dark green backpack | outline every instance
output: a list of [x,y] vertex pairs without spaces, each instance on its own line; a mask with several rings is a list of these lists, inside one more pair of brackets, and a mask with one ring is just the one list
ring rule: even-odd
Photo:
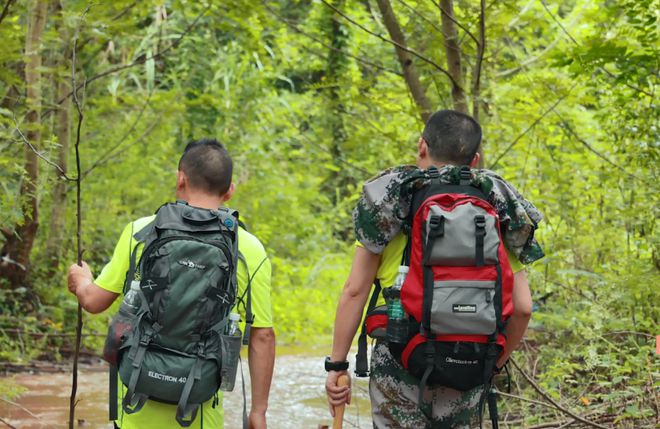
[[122,339],[119,350],[118,371],[127,389],[122,405],[125,412],[130,414],[139,411],[148,399],[177,405],[176,419],[181,426],[187,427],[193,422],[200,405],[215,396],[221,381],[222,351],[222,335],[229,320],[228,316],[236,301],[237,289],[236,271],[238,256],[238,213],[227,209],[208,210],[192,207],[180,201],[163,205],[157,212],[155,220],[133,237],[144,242],[144,249],[139,262],[135,264],[136,250],[131,257],[131,263],[126,282],[125,291],[133,280],[140,280],[140,306],[136,313],[134,326]]

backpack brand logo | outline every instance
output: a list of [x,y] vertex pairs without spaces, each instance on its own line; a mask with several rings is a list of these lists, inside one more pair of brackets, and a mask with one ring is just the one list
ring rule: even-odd
[[474,365],[478,364],[478,360],[466,360],[454,359],[450,357],[446,357],[445,362],[450,363],[462,365]]
[[207,266],[200,264],[198,264],[190,260],[179,260],[178,263],[183,266],[194,269],[204,270]]
[[452,311],[455,313],[476,313],[477,311],[477,306],[473,304],[454,304],[452,307]]
[[186,383],[187,379],[186,377],[181,377],[171,376],[166,374],[162,374],[154,371],[148,371],[148,376],[155,379],[168,382],[181,383]]

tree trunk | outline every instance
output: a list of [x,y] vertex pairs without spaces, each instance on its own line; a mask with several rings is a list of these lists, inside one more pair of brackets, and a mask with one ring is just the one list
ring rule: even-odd
[[[23,215],[23,221],[16,225],[13,232],[9,234],[1,252],[3,258],[0,262],[0,276],[7,278],[14,289],[24,285],[29,267],[30,255],[38,227],[38,197],[37,193],[38,171],[38,156],[25,145],[25,173],[20,188],[20,202]],[[41,71],[42,59],[40,51],[40,43],[46,20],[48,1],[38,0],[30,2],[25,50],[26,59],[25,72],[28,110],[24,124],[25,136],[37,149],[41,141],[40,120],[41,96]]]
[[[344,110],[339,83],[347,68],[347,59],[343,51],[347,43],[347,32],[336,17],[334,12],[327,9],[323,22],[331,49],[329,49],[324,75],[326,105],[328,114],[327,118],[329,131],[332,139],[329,150],[335,160],[342,159],[342,149],[347,137],[344,122]],[[336,191],[346,189],[342,181],[341,170],[331,172],[324,186],[324,192],[334,195],[333,202],[336,206],[342,198]],[[344,4],[344,0],[339,0],[334,5],[341,10]]]
[[[408,52],[395,45],[396,53],[404,74],[404,78],[412,97],[418,108],[422,121],[425,122],[431,114],[433,110],[432,106],[426,95],[425,90],[421,83],[416,69],[411,56]],[[406,40],[396,17],[390,4],[389,0],[377,0],[378,5],[385,25],[392,40],[403,47],[407,47]]]
[[[64,220],[67,202],[67,192],[68,186],[61,172],[55,171],[57,175],[57,181],[54,187],[52,197],[52,207],[46,249],[46,255],[49,264],[53,269],[58,266],[62,248],[61,243],[64,231]],[[67,96],[71,90],[68,79],[62,79],[57,86],[58,99],[67,98],[60,106],[57,113],[56,134],[59,146],[57,163],[61,167],[65,175],[68,171],[68,157],[70,142],[70,126],[71,98]]]
[[[63,176],[68,173],[68,159],[70,143],[71,111],[71,97],[67,97],[71,90],[70,73],[66,72],[68,70],[67,59],[71,57],[68,35],[62,18],[59,31],[63,41],[62,50],[58,55],[59,61],[58,67],[56,100],[66,100],[59,105],[56,118],[55,133],[59,146],[57,163],[65,173],[55,170],[57,178],[52,195],[52,206],[46,246],[46,258],[51,272],[57,268],[61,256],[62,242],[64,235],[64,219],[66,211],[67,193],[68,186]],[[60,3],[58,10],[63,10]]]
[[442,18],[442,27],[445,44],[448,71],[456,83],[452,87],[452,96],[454,109],[463,113],[469,113],[467,100],[463,87],[462,58],[461,49],[459,44],[453,5],[453,0],[440,0],[440,10]]

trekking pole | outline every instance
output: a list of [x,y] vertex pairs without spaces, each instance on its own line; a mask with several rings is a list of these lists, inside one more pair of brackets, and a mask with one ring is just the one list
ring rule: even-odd
[[[335,415],[333,422],[333,429],[342,429],[343,425],[343,421],[345,406],[345,404],[334,407]],[[342,375],[338,377],[337,385],[341,387],[343,386],[347,386],[349,382],[349,379],[347,375]]]

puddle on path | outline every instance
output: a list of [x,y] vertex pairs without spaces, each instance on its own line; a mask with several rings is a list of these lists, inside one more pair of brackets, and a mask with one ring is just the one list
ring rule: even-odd
[[[323,368],[323,358],[329,351],[330,347],[307,349],[303,348],[281,347],[278,351],[269,402],[268,418],[269,428],[278,429],[317,428],[320,423],[332,426],[324,391],[325,375]],[[10,381],[26,388],[26,392],[14,400],[15,405],[0,401],[0,418],[19,429],[68,428],[68,409],[71,381],[71,373],[55,373],[21,373],[8,378],[0,376],[0,384]],[[87,429],[109,429],[113,426],[107,422],[108,399],[107,392],[107,370],[103,365],[83,368],[79,373],[78,402],[76,417],[80,424],[76,427]],[[344,428],[372,428],[368,395],[368,379],[358,379],[353,388],[353,402],[346,410]],[[225,429],[242,428],[242,411],[243,401],[239,379],[233,392],[224,395]],[[249,386],[249,372],[246,364],[243,369],[246,376],[246,386]],[[32,416],[25,410],[30,410],[36,417]],[[249,405],[249,388],[247,401]]]

